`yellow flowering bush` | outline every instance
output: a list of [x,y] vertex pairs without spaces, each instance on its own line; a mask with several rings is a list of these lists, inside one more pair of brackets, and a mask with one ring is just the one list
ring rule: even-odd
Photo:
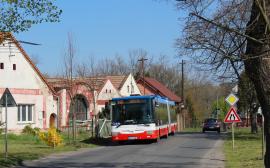
[[45,132],[39,132],[39,139],[43,141],[46,141],[46,136]]
[[54,147],[59,146],[62,142],[63,140],[60,134],[58,133],[57,132],[55,128],[50,128],[47,133],[43,132],[39,132],[39,138],[43,141],[49,146]]

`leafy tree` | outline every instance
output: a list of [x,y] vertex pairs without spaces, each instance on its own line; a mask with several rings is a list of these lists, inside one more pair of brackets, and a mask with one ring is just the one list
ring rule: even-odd
[[212,106],[212,110],[215,115],[217,115],[218,114],[217,118],[223,121],[226,115],[229,110],[229,106],[225,101],[225,97],[223,96],[224,97],[219,97],[218,102],[216,101],[213,102]]
[[3,32],[14,32],[16,33],[26,31],[30,29],[32,25],[37,24],[44,22],[57,22],[60,20],[59,18],[62,12],[62,10],[58,9],[59,8],[53,4],[54,0],[0,0],[0,31]]
[[238,83],[239,88],[239,92],[238,94],[239,98],[238,107],[239,109],[247,114],[247,117],[250,113],[251,129],[251,133],[257,133],[257,111],[259,107],[256,92],[253,84],[248,77],[245,72],[242,72]]

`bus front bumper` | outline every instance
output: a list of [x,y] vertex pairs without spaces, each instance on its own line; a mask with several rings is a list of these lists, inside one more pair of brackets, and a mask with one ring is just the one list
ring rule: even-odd
[[120,133],[122,132],[117,133],[113,133],[112,137],[112,141],[117,141],[134,140],[144,140],[157,139],[159,134],[158,135],[158,130],[153,130],[155,131],[145,131],[141,133]]

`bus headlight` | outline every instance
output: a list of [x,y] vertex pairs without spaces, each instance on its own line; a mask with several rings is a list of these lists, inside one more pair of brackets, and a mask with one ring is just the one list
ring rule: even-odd
[[153,134],[153,131],[147,131],[145,132],[149,135]]
[[119,134],[119,132],[112,132],[112,136],[118,136]]

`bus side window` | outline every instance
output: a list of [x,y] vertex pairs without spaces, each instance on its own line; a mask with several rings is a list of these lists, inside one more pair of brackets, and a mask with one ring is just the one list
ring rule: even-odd
[[159,111],[158,107],[154,106],[154,117],[156,125],[159,126],[159,118],[158,109]]

